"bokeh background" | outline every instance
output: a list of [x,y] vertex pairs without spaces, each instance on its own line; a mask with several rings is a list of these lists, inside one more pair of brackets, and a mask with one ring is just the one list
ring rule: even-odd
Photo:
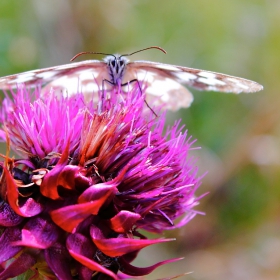
[[280,114],[280,0],[198,0],[194,1],[180,0],[83,0],[79,1],[69,0],[0,0],[0,76],[33,69],[68,63],[70,58],[78,52],[87,50],[111,53],[123,53],[130,52],[152,45],[157,45],[167,49],[168,55],[153,50],[136,54],[133,59],[150,60],[216,71],[255,80],[264,85],[265,89],[261,93],[237,95],[193,91],[195,98],[192,107],[169,114],[169,123],[181,117],[186,127],[202,149],[192,153],[199,157],[198,163],[201,176],[208,170],[198,194],[210,192],[196,209],[207,214],[198,215],[186,226],[179,230],[164,233],[168,237],[176,237],[177,241],[143,250],[135,264],[141,266],[146,266],[166,258],[184,256],[185,260],[159,268],[145,279],[156,279],[187,272],[193,272],[181,279],[194,280],[280,279]]

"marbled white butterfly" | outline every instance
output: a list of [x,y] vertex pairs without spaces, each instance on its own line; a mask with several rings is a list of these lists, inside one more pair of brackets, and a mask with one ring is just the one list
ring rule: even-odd
[[129,54],[121,55],[116,54],[114,55],[95,52],[82,52],[73,57],[71,61],[82,54],[102,54],[107,55],[102,61],[96,60],[89,60],[46,68],[29,71],[0,78],[0,89],[7,90],[14,88],[20,83],[25,83],[26,86],[46,85],[48,89],[52,88],[61,92],[66,90],[67,94],[74,94],[78,87],[83,93],[87,92],[91,93],[100,91],[100,86],[105,87],[119,85],[126,85],[135,81],[144,81],[146,87],[145,92],[149,100],[149,95],[156,97],[157,103],[165,105],[166,109],[176,110],[182,107],[189,107],[193,99],[192,94],[182,85],[186,85],[199,90],[239,93],[243,92],[248,93],[262,90],[263,86],[253,81],[220,73],[197,69],[148,61],[138,61],[130,62],[126,57],[138,52],[149,49],[158,49],[165,53],[165,50],[159,47],[153,46]]

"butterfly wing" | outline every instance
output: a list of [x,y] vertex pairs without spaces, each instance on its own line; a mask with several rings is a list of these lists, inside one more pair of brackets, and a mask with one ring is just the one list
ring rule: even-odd
[[177,109],[181,107],[188,107],[192,100],[189,90],[187,92],[184,87],[180,86],[182,84],[192,87],[199,90],[212,91],[229,92],[237,94],[243,92],[247,93],[260,91],[264,88],[259,84],[253,81],[220,73],[185,67],[165,64],[147,61],[136,61],[128,64],[127,67],[128,72],[136,72],[138,77],[145,78],[145,71],[148,83],[152,80],[161,82],[161,98],[163,103],[172,101],[174,105],[170,106],[166,104],[169,109]]
[[137,62],[131,62],[127,64],[125,74],[123,78],[124,83],[131,80],[136,79],[141,82],[142,81],[144,82],[146,97],[148,104],[152,104],[158,106],[162,106],[167,109],[175,111],[182,107],[186,108],[189,107],[193,100],[193,96],[189,90],[167,73],[158,70],[147,62],[146,67],[141,61],[139,66]]
[[23,83],[29,87],[34,87],[37,85],[47,86],[43,88],[46,91],[50,89],[56,90],[65,91],[69,94],[75,93],[78,89],[87,91],[96,91],[101,84],[103,79],[108,77],[107,63],[96,60],[87,60],[84,61],[46,68],[29,71],[0,78],[0,89],[5,90],[16,88],[18,84]]
[[[167,109],[176,110],[182,107],[189,107],[193,99],[192,94],[182,84],[190,86],[200,90],[207,90],[238,93],[243,92],[253,92],[261,90],[263,87],[258,83],[248,80],[223,74],[191,68],[146,61],[136,61],[127,63],[125,74],[123,78],[123,83],[136,79],[140,81],[145,81],[146,86],[147,100],[150,104],[164,105]],[[104,79],[110,80],[108,66],[105,62],[96,60],[88,60],[79,62],[25,72],[0,78],[0,89],[7,90],[17,87],[18,84],[23,83],[28,86],[33,87],[39,84],[46,87],[42,88],[46,94],[50,89],[54,90],[60,94],[65,93],[71,95],[79,91],[89,98],[93,98],[92,93],[96,94],[102,85]],[[107,88],[107,83],[104,83],[104,87]]]

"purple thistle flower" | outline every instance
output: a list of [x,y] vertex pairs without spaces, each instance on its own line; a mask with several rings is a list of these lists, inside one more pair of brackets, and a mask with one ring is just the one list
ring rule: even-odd
[[[147,239],[138,229],[157,233],[184,225],[198,213],[193,208],[199,203],[194,193],[200,184],[194,159],[187,154],[195,141],[184,132],[178,121],[164,133],[165,116],[155,117],[151,111],[144,113],[144,98],[135,87],[127,95],[119,89],[96,110],[92,102],[85,103],[82,93],[69,97],[57,96],[51,92],[42,96],[39,88],[32,93],[21,85],[11,98],[7,95],[2,105],[1,116],[3,127],[0,136],[7,138],[8,152],[0,164],[1,178],[1,200],[0,223],[1,227],[0,248],[0,279],[6,279],[31,271],[33,275],[32,279],[110,279],[120,279],[120,273],[131,276],[140,276],[148,274],[159,266],[179,259],[166,260],[145,268],[139,268],[130,264],[142,248],[155,244],[170,241],[174,239]],[[9,145],[22,156],[18,159],[9,158]],[[174,224],[180,217],[180,221]]]

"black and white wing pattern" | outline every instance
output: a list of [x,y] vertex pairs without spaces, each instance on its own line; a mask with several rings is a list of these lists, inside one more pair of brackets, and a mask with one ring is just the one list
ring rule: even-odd
[[180,66],[159,63],[147,61],[135,61],[127,64],[126,69],[127,73],[131,74],[138,79],[146,81],[148,84],[146,92],[148,94],[158,97],[158,103],[166,104],[167,109],[176,110],[182,107],[189,107],[193,99],[192,95],[183,85],[195,88],[195,89],[205,91],[215,91],[227,93],[236,93],[234,94],[256,92],[262,90],[263,86],[253,81],[241,78],[220,73],[197,69]]
[[[130,62],[125,56],[117,55],[109,55],[103,61],[95,60],[89,60],[25,72],[0,78],[0,89],[7,90],[17,87],[18,84],[23,83],[27,86],[33,87],[37,85],[44,86],[44,92],[48,92],[50,88],[60,93],[75,94],[77,91],[82,92],[86,95],[98,92],[104,86],[105,88],[116,85],[118,82],[122,85],[136,79],[144,84],[147,101],[151,100],[151,104],[162,105],[167,109],[176,110],[183,107],[189,107],[193,100],[193,97],[189,90],[182,85],[190,86],[199,90],[239,93],[244,92],[246,93],[259,91],[263,89],[261,85],[255,82],[241,78],[203,70],[147,61],[138,61]],[[102,81],[107,80],[107,82]]]
[[[68,94],[71,94],[77,92],[77,89],[83,90],[83,87],[90,87],[91,90],[98,90],[98,85],[101,85],[102,80],[108,76],[107,64],[105,62],[97,60],[88,60],[79,62],[61,65],[52,67],[33,70],[0,78],[0,90],[9,90],[17,87],[19,84],[24,83],[28,87],[34,87],[38,85],[45,86],[49,89],[50,88],[61,91],[66,90]],[[82,88],[79,87],[82,85]]]

